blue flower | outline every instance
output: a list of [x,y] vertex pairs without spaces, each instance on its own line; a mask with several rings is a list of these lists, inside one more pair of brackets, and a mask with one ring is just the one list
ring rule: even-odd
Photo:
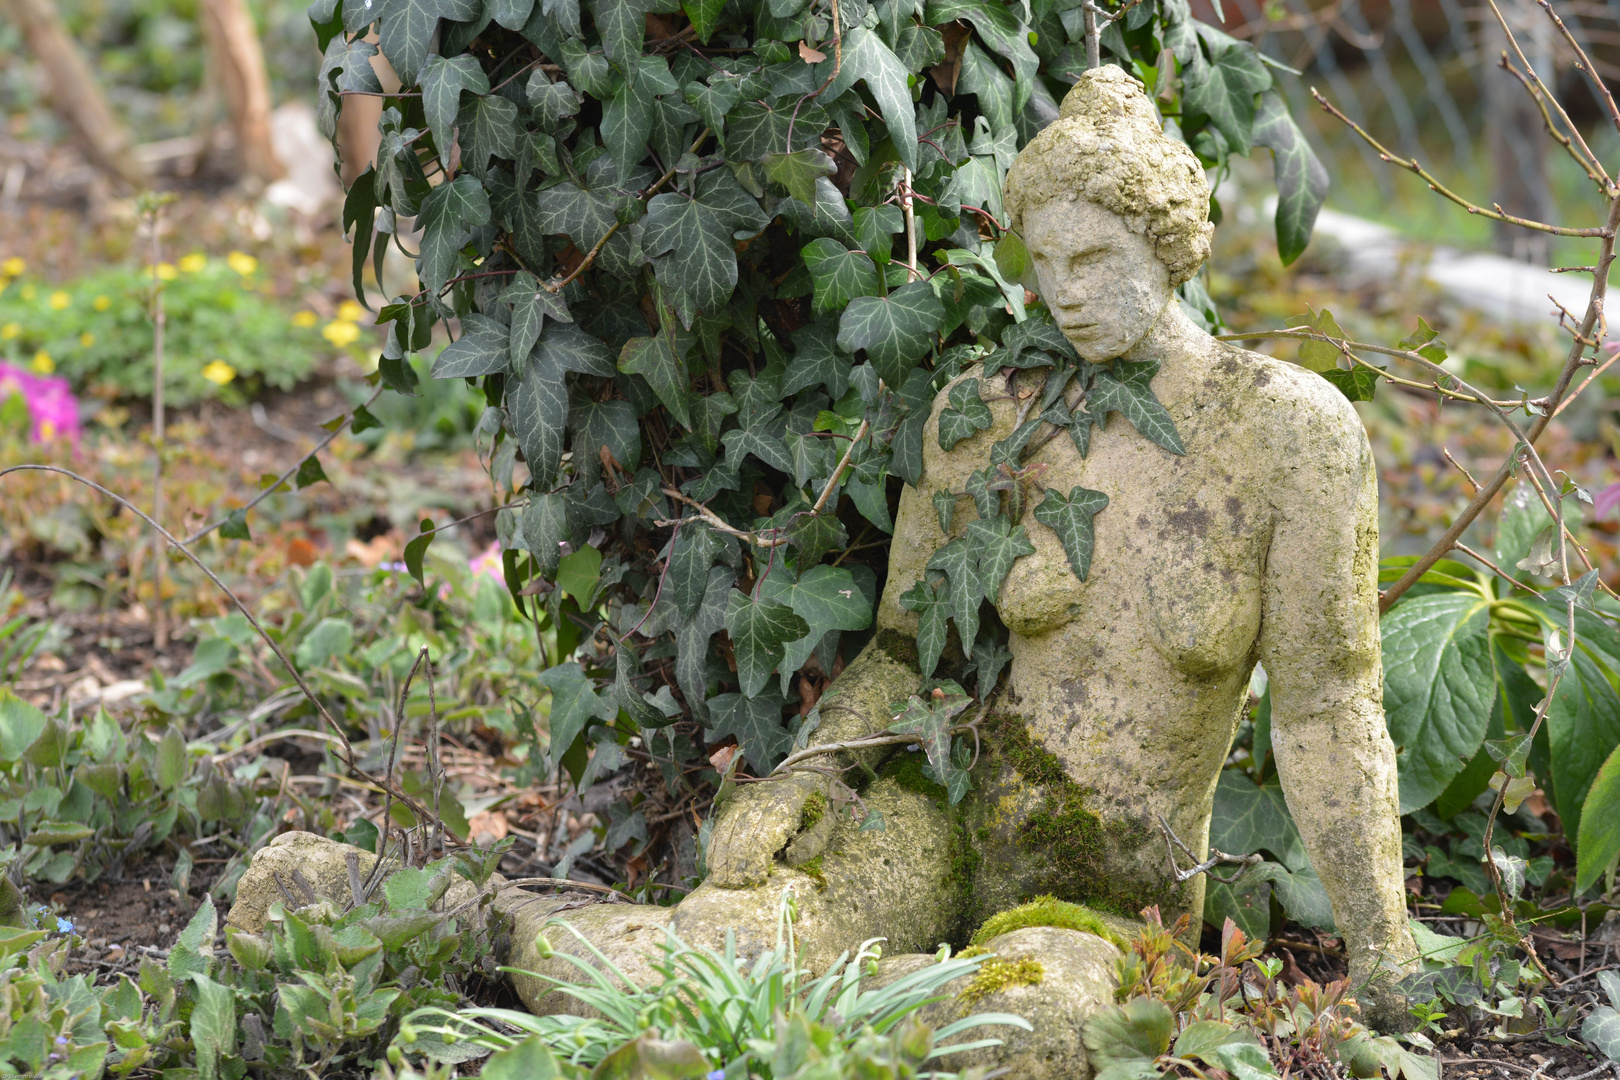
[[58,931],[62,933],[72,933],[75,927],[69,919],[59,916],[56,920]]
[[725,1080],[726,1075],[724,1070],[716,1069],[706,1075],[705,1080]]
[[55,1040],[55,1044],[59,1046],[65,1046],[69,1044],[69,1040],[66,1036],[60,1035]]

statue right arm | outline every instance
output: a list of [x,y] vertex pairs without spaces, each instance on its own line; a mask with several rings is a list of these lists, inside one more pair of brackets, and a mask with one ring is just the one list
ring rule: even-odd
[[[798,833],[805,804],[813,793],[828,793],[832,779],[824,772],[799,770],[784,778],[742,785],[719,813],[707,848],[708,881],[722,888],[744,888],[763,885],[777,856]],[[914,665],[883,646],[891,634],[881,631],[833,682],[819,704],[822,721],[812,736],[813,745],[844,741],[883,731],[891,719],[891,705],[917,690],[918,676]],[[855,753],[841,752],[818,759],[815,764],[834,770],[858,767]],[[880,750],[861,751],[869,768],[877,764]]]

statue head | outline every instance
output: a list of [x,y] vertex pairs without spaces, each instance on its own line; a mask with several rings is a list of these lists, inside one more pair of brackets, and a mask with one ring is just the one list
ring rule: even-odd
[[1020,154],[1007,175],[1005,201],[1012,228],[1022,235],[1032,258],[1043,296],[1065,334],[1086,359],[1098,362],[1123,354],[1152,328],[1179,285],[1193,277],[1208,256],[1213,228],[1208,221],[1209,190],[1201,165],[1189,148],[1163,133],[1157,111],[1136,79],[1119,67],[1107,65],[1086,72],[1063,100],[1059,119],[1040,132]]

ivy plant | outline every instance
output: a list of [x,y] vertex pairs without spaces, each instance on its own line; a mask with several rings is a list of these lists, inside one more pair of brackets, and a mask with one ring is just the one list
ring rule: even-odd
[[[805,733],[806,698],[869,631],[897,485],[919,481],[924,423],[936,391],[975,361],[1045,372],[1040,412],[1002,442],[966,492],[932,493],[944,519],[958,498],[974,498],[982,520],[939,552],[905,603],[921,615],[924,676],[932,674],[952,618],[987,692],[1007,655],[977,611],[1029,544],[1019,519],[1033,499],[1023,463],[1044,420],[1085,450],[1091,428],[1114,410],[1171,453],[1181,444],[1148,385],[1151,367],[1082,363],[1023,284],[1022,244],[1005,234],[1001,190],[1008,166],[1087,65],[1087,10],[1077,0],[319,0],[308,9],[321,46],[321,117],[329,132],[348,96],[382,96],[381,149],[345,200],[357,296],[368,255],[380,280],[389,243],[414,258],[419,288],[384,297],[377,319],[389,329],[376,378],[401,395],[418,392],[412,356],[448,336],[430,377],[467,379],[488,401],[478,432],[503,509],[497,520],[507,585],[536,628],[555,633],[549,758],[581,782],[595,758],[641,736],[674,784],[703,741],[737,738],[755,770],[769,770]],[[1306,246],[1328,179],[1282,102],[1276,65],[1247,45],[1192,19],[1185,0],[1143,0],[1092,16],[1096,57],[1134,72],[1178,135],[1219,178],[1230,156],[1267,147],[1276,158],[1278,252],[1289,262]],[[1033,513],[1059,533],[1076,574],[1088,572],[1098,492],[1047,492]],[[966,382],[953,395],[940,438],[959,439],[987,425],[983,406]],[[1217,318],[1196,279],[1181,296],[1207,323]],[[386,92],[372,63],[380,52],[400,81]]]

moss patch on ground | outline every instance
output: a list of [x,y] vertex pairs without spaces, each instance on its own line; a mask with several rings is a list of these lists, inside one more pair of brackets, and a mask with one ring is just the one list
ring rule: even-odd
[[1044,969],[1038,961],[1030,957],[1013,960],[993,956],[984,962],[967,987],[958,994],[958,1001],[967,1006],[975,1005],[991,994],[1017,985],[1038,985],[1044,980]]
[[997,937],[1025,927],[1047,927],[1088,932],[1103,938],[1124,952],[1128,952],[1128,944],[1105,921],[1098,913],[1082,905],[1062,901],[1050,896],[1042,896],[1031,902],[995,915],[985,922],[974,934],[971,940],[972,946],[981,946]]

